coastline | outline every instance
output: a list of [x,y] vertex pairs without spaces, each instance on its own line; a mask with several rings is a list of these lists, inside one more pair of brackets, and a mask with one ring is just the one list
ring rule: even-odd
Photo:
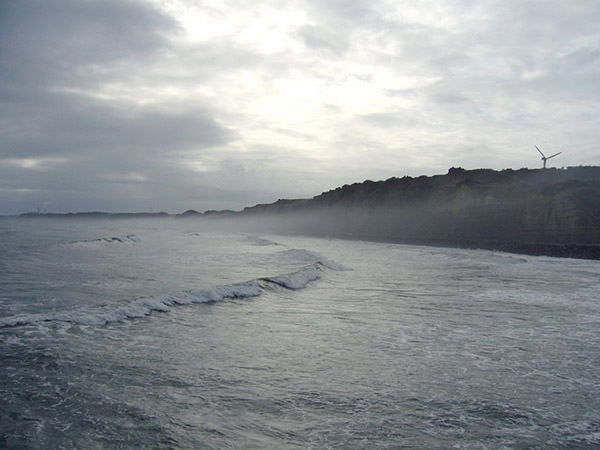
[[444,247],[481,249],[539,256],[600,260],[600,167],[579,167],[563,169],[527,169],[495,171],[491,169],[466,170],[452,167],[445,175],[393,178],[382,181],[367,181],[342,186],[311,198],[297,199],[280,199],[272,203],[259,204],[239,210],[209,210],[202,212],[192,209],[179,214],[163,212],[102,212],[98,211],[65,213],[28,212],[17,217],[28,219],[87,220],[93,219],[108,220],[149,219],[198,220],[203,226],[258,233],[275,233]]
[[425,239],[405,238],[382,235],[322,232],[306,230],[285,231],[278,227],[272,228],[253,225],[246,227],[237,222],[239,215],[234,214],[229,217],[221,217],[217,214],[212,217],[207,217],[202,214],[188,216],[163,213],[99,213],[95,213],[41,214],[25,214],[18,216],[0,216],[0,219],[30,220],[34,219],[83,220],[116,220],[149,219],[197,220],[202,223],[211,225],[227,223],[232,225],[231,229],[243,232],[263,233],[271,233],[335,239],[354,240],[434,247],[449,248],[478,249],[533,256],[541,256],[593,260],[600,260],[600,244],[561,243],[545,242],[493,241],[479,240]]
[[483,250],[532,256],[545,256],[549,257],[594,260],[600,260],[600,245],[592,244],[527,242],[503,242],[481,241],[424,240],[418,239],[405,239],[381,236],[369,236],[334,234],[304,233],[294,233],[300,235],[336,239],[355,240],[406,245],[424,246],[429,247]]

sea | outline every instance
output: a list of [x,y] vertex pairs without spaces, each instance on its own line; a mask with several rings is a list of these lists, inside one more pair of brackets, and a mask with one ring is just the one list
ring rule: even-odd
[[25,218],[1,218],[0,223],[0,448],[15,449],[600,449],[600,263],[596,261],[550,258],[472,250],[241,232],[196,219],[96,220]]

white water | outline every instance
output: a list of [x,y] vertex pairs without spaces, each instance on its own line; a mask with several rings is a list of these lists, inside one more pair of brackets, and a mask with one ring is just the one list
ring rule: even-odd
[[0,226],[0,447],[20,448],[600,448],[600,266],[597,262],[350,241],[208,232],[195,220],[97,221],[3,220]]

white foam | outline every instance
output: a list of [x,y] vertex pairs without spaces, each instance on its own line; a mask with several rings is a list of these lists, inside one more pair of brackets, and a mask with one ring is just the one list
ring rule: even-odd
[[26,325],[35,324],[47,321],[53,320],[56,316],[56,314],[20,314],[12,316],[6,317],[0,319],[0,328],[10,327],[22,325]]
[[252,235],[248,236],[247,236],[246,240],[253,244],[257,246],[266,246],[281,245],[271,240]]
[[12,345],[19,346],[23,345],[23,342],[16,336],[9,336],[4,340],[4,344],[7,345]]
[[211,301],[220,301],[231,298],[246,298],[258,296],[263,292],[262,287],[258,281],[254,280],[248,282],[230,285],[220,286],[207,291],[201,292]]
[[296,272],[287,274],[283,274],[275,277],[265,278],[265,281],[271,282],[288,289],[296,290],[305,288],[310,282],[322,278],[318,267],[312,266]]
[[107,245],[114,244],[123,244],[138,243],[143,241],[140,238],[133,234],[129,234],[131,235],[121,236],[122,237],[117,236],[105,237],[91,240],[87,240],[75,241],[67,245],[77,248],[100,248]]
[[153,312],[169,312],[173,306],[199,303],[219,302],[229,299],[240,299],[260,296],[265,290],[267,284],[293,290],[304,289],[310,282],[321,278],[322,267],[318,264],[313,264],[295,272],[245,282],[219,286],[157,297],[146,297],[138,299],[110,310],[103,310],[86,313],[79,311],[73,311],[62,313],[32,314],[24,314],[7,317],[0,319],[0,328],[29,325],[38,325],[45,322],[68,322],[80,325],[101,325],[149,316]]
[[588,434],[583,436],[583,439],[590,444],[596,444],[594,445],[600,444],[600,432],[592,432]]
[[318,262],[322,265],[329,269],[336,271],[349,271],[353,269],[351,268],[343,265],[334,261],[328,259],[324,257],[320,256]]
[[288,250],[282,251],[275,254],[278,260],[286,263],[297,264],[312,264],[317,263],[329,269],[337,271],[353,270],[343,265],[328,259],[318,253],[302,249],[290,249]]

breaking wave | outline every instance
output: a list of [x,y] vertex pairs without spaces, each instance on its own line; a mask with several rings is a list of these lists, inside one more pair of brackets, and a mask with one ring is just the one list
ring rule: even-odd
[[265,292],[277,289],[296,290],[305,288],[309,283],[320,278],[326,269],[339,270],[335,263],[326,264],[318,261],[299,270],[271,277],[260,278],[244,282],[218,286],[157,297],[148,297],[140,298],[124,305],[107,310],[97,311],[91,313],[73,312],[64,312],[33,314],[22,314],[0,319],[0,328],[40,324],[46,322],[66,322],[81,325],[105,325],[110,323],[145,317],[154,312],[168,312],[175,306],[202,303],[211,303],[234,299],[242,299],[260,296]]
[[246,241],[251,244],[257,246],[271,246],[276,245],[274,246],[280,245],[279,243],[254,235],[249,235],[246,237]]
[[97,239],[89,240],[83,240],[71,242],[69,245],[73,247],[82,248],[95,248],[103,246],[109,244],[118,244],[137,243],[142,242],[140,238],[133,234],[120,237],[105,237]]
[[336,271],[342,271],[351,270],[351,269],[341,264],[324,257],[318,253],[302,249],[288,249],[273,254],[273,259],[282,264],[288,264],[299,263],[304,264],[317,263],[329,269]]

